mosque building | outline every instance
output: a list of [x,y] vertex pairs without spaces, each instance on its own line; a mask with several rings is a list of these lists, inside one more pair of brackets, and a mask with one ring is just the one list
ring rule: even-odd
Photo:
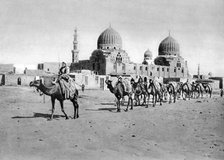
[[89,59],[87,60],[79,60],[79,52],[77,48],[78,41],[77,40],[77,29],[75,31],[72,54],[72,62],[70,68],[70,72],[75,72],[79,70],[89,70],[93,71],[96,75],[126,75],[147,77],[154,78],[154,77],[173,78],[186,78],[189,76],[187,63],[184,59],[180,54],[180,48],[178,42],[170,35],[163,40],[160,44],[158,48],[158,55],[153,61],[152,57],[152,53],[148,48],[143,55],[143,63],[135,63],[131,61],[129,56],[127,52],[122,48],[122,39],[119,33],[110,26],[105,30],[103,31],[98,38],[97,43],[97,49],[93,51]]

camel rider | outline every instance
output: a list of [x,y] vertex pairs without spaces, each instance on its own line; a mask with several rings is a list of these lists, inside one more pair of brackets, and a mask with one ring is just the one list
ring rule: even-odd
[[62,93],[63,91],[64,97],[65,99],[69,99],[71,96],[72,98],[75,93],[75,91],[76,87],[74,83],[72,83],[73,79],[71,78],[70,77],[67,73],[68,73],[67,66],[65,62],[62,62],[62,66],[59,70],[58,77],[58,79],[62,88]]
[[68,74],[66,73],[68,73],[67,66],[65,62],[62,62],[62,66],[59,70],[58,77],[59,75],[59,80],[61,78],[67,81],[68,81],[69,77],[70,78]]
[[53,79],[55,80],[52,81],[52,84],[56,84],[56,82],[62,78],[66,80],[67,82],[69,77],[68,76],[67,74],[66,76],[67,70],[67,66],[65,62],[62,62],[62,66],[59,70],[58,75],[58,77]]

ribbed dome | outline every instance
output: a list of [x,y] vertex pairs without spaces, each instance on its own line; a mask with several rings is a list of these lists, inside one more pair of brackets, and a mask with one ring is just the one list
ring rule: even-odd
[[179,55],[179,45],[177,41],[172,37],[170,35],[162,41],[159,46],[158,53],[159,51],[159,55],[175,55],[173,56]]
[[152,58],[152,52],[148,49],[147,49],[144,54],[144,58]]
[[122,41],[121,37],[118,32],[113,29],[113,28],[110,27],[108,28],[104,31],[101,34],[98,39],[97,44],[97,48],[100,49],[121,49],[122,47]]

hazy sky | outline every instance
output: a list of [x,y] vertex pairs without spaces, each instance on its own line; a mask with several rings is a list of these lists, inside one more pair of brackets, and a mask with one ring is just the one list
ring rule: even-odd
[[169,29],[171,32],[171,36],[177,40],[180,45],[181,55],[187,60],[191,74],[197,73],[197,65],[200,63],[202,73],[206,74],[211,71],[215,75],[224,75],[224,0],[0,0],[0,63],[5,63],[24,64],[27,66],[30,64],[36,64],[42,62],[53,62],[64,61],[71,62],[71,54],[74,29],[77,26],[80,55],[80,59],[88,59],[93,50],[97,48],[97,40],[99,35],[111,24],[114,29],[120,33],[123,43],[123,47],[129,55],[132,61],[140,63],[143,61],[144,50],[151,49],[154,59],[158,54],[158,47],[160,42],[168,36]]

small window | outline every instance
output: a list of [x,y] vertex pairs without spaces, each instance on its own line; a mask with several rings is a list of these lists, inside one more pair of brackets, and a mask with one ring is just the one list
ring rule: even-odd
[[159,67],[158,66],[157,71],[159,71]]
[[145,67],[146,72],[148,69],[148,67]]
[[167,72],[169,72],[169,68],[167,68]]
[[134,70],[136,70],[136,66],[134,66]]
[[176,68],[174,68],[174,72],[176,72]]
[[184,69],[182,69],[182,73],[184,73]]
[[178,62],[177,65],[177,67],[181,67],[181,63]]
[[113,48],[116,49],[116,47]]
[[142,66],[140,66],[140,70],[142,70]]
[[152,72],[150,72],[150,76],[152,76]]
[[109,49],[109,47],[106,48]]
[[49,68],[46,70],[49,71]]
[[162,68],[162,71],[164,71],[164,68]]

